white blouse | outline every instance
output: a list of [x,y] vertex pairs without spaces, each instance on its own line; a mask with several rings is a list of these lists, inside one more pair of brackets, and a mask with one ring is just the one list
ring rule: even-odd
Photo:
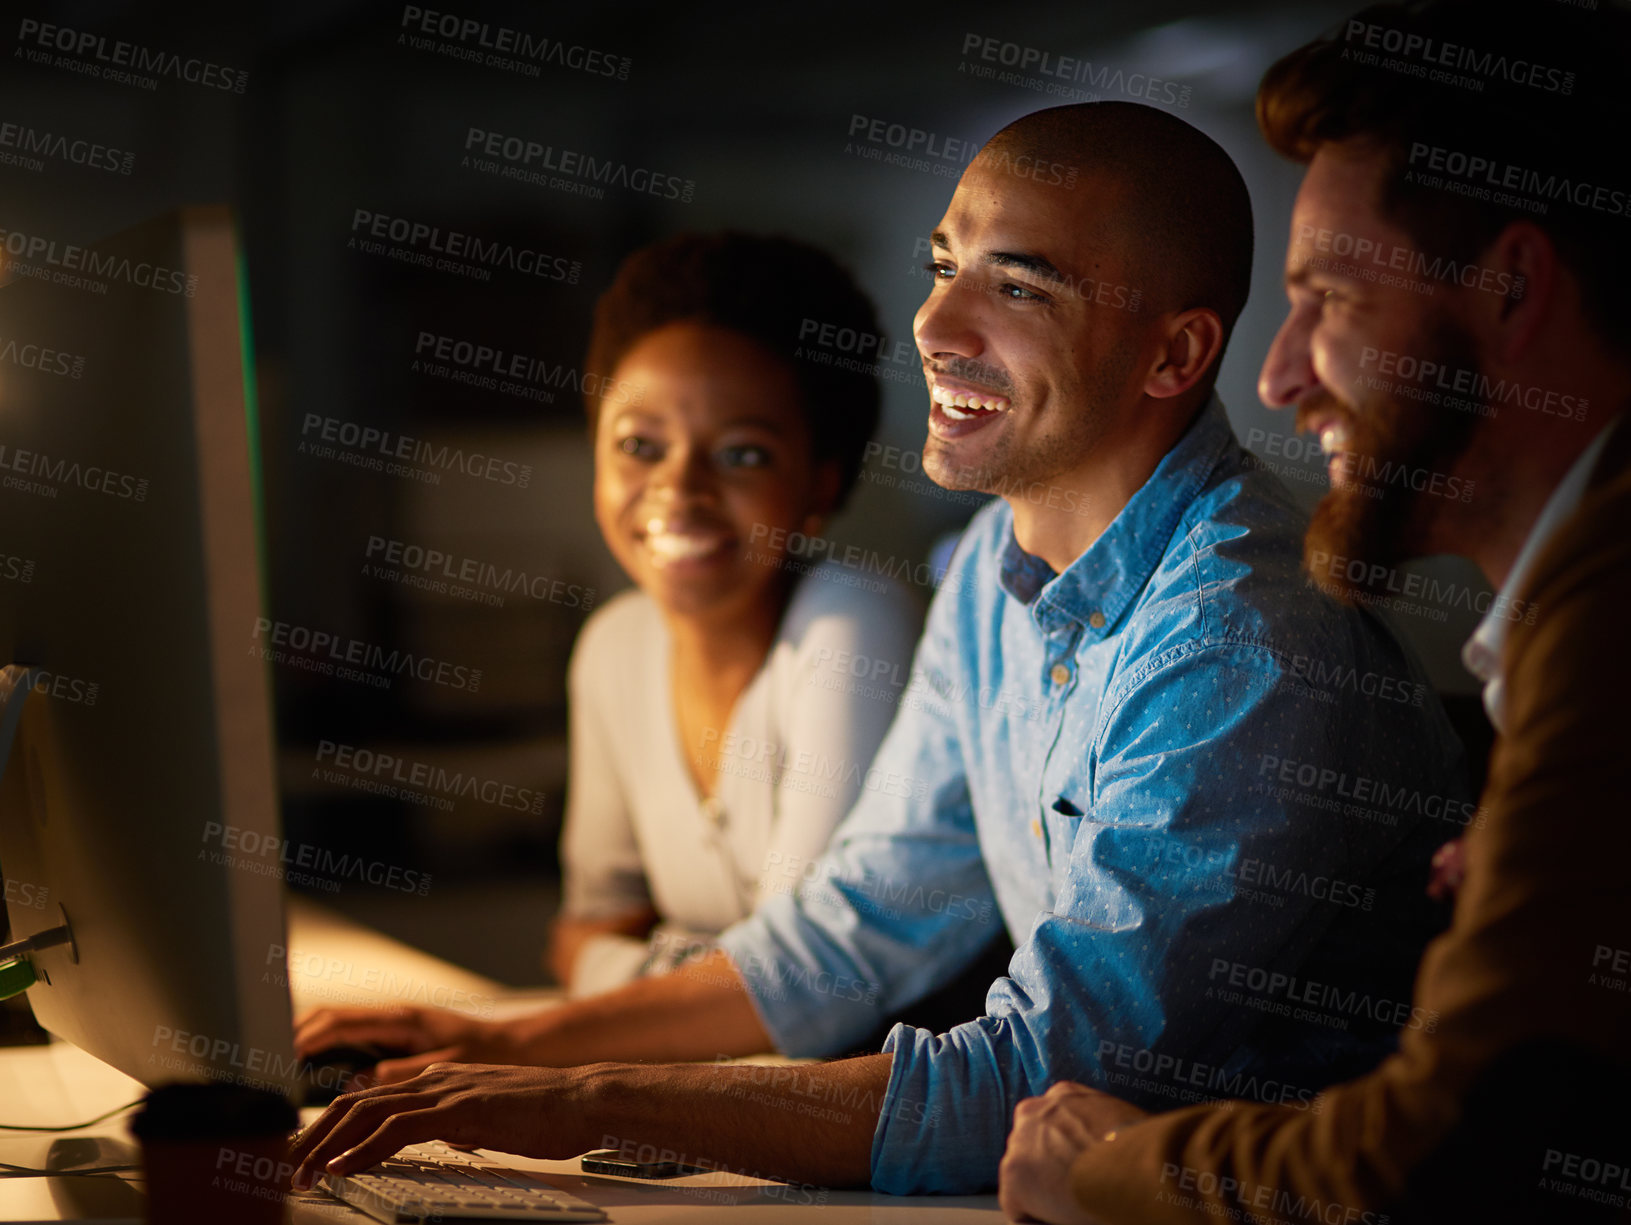
[[573,966],[569,991],[574,997],[610,989],[637,976],[669,969],[793,880],[824,850],[831,833],[856,800],[906,683],[922,614],[913,595],[889,579],[825,562],[799,580],[767,657],[736,703],[727,728],[708,736],[707,752],[719,764],[713,797],[704,800],[693,783],[680,740],[669,682],[670,640],[656,604],[638,589],[622,593],[590,617],[580,633],[569,669],[570,768],[562,850],[565,917],[598,920],[651,906],[661,916],[658,927],[647,940],[601,935],[586,941]]

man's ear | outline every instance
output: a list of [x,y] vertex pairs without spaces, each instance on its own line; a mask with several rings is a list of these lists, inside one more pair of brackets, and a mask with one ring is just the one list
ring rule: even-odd
[[1152,398],[1172,398],[1189,390],[1204,378],[1220,357],[1224,342],[1224,329],[1220,317],[1213,309],[1201,307],[1181,312],[1168,321],[1164,330],[1165,342],[1156,362],[1147,375],[1143,389]]
[[1505,227],[1479,257],[1483,270],[1495,272],[1498,286],[1506,284],[1506,293],[1482,295],[1479,305],[1484,324],[1496,335],[1501,359],[1511,361],[1522,357],[1557,304],[1560,264],[1550,235],[1529,221],[1515,221]]

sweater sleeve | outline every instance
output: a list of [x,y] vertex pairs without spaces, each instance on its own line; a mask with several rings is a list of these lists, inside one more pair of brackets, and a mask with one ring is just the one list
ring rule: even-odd
[[616,680],[613,665],[622,646],[617,639],[638,625],[627,602],[613,601],[592,617],[581,632],[569,666],[569,775],[561,850],[564,877],[562,914],[575,919],[604,919],[651,905],[641,853],[622,784],[612,731],[615,716]]
[[1467,870],[1449,931],[1431,944],[1416,979],[1415,1001],[1428,1023],[1403,1032],[1399,1051],[1372,1074],[1326,1091],[1309,1111],[1236,1102],[1157,1115],[1084,1152],[1073,1165],[1072,1184],[1081,1207],[1103,1225],[1200,1225],[1221,1220],[1378,1222],[1401,1211],[1410,1219],[1559,1220],[1602,1209],[1615,1194],[1631,1206],[1631,1189],[1601,1184],[1604,1169],[1626,1170],[1626,1125],[1583,1122],[1569,1095],[1607,1095],[1610,1115],[1624,1113],[1610,1086],[1631,1076],[1631,973],[1631,823],[1624,818],[1631,777],[1624,703],[1631,690],[1631,658],[1619,643],[1631,590],[1631,481],[1587,502],[1550,544],[1529,587],[1528,612],[1512,629],[1505,660],[1508,732],[1497,745],[1482,807],[1466,840]]

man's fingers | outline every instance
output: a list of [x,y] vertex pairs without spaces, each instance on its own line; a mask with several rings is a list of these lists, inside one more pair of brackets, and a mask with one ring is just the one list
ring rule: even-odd
[[1028,1221],[1032,1219],[1026,1208],[1020,1179],[1013,1177],[1003,1177],[999,1185],[999,1208],[1010,1222]]
[[336,1100],[302,1136],[291,1154],[291,1162],[297,1166],[293,1183],[303,1190],[313,1184],[322,1175],[327,1162],[359,1145],[375,1132],[393,1113],[419,1106],[427,1099],[400,1086],[381,1086],[348,1094]]
[[461,1053],[459,1047],[448,1047],[399,1059],[385,1060],[376,1064],[371,1075],[372,1083],[379,1085],[390,1085],[413,1078],[433,1064],[443,1062],[457,1062]]
[[390,1115],[367,1137],[332,1161],[332,1174],[347,1175],[363,1170],[388,1158],[405,1146],[438,1138],[442,1127],[444,1110],[434,1106]]
[[373,1010],[337,1010],[313,1016],[295,1030],[295,1048],[297,1055],[305,1057],[336,1046],[365,1044],[412,1049],[425,1043],[424,1032],[418,1018]]

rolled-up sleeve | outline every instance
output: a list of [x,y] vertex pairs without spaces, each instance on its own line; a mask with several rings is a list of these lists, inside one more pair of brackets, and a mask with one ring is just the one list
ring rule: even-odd
[[999,930],[995,900],[976,834],[956,719],[944,665],[953,649],[947,600],[937,599],[893,722],[865,779],[857,805],[839,827],[823,856],[815,863],[782,865],[782,881],[767,880],[767,897],[752,915],[723,932],[719,940],[745,979],[761,1019],[780,1051],[792,1055],[829,1055],[845,1051],[872,1031],[889,1015],[947,982],[983,949]]
[[1042,913],[987,1000],[987,1015],[939,1036],[897,1025],[884,1047],[894,1055],[888,1093],[873,1149],[873,1186],[888,1193],[971,1192],[993,1186],[1015,1105],[1061,1078],[1084,1082],[1138,1102],[1170,1108],[1174,1098],[1139,1089],[1121,1069],[1160,1066],[1168,1070],[1169,1093],[1206,1076],[1205,1052],[1231,1052],[1261,1014],[1214,999],[1208,974],[1218,958],[1267,967],[1295,965],[1326,923],[1312,897],[1288,896],[1282,908],[1245,904],[1236,897],[1234,866],[1245,853],[1315,871],[1340,872],[1354,856],[1336,817],[1321,817],[1256,784],[1264,755],[1327,762],[1343,758],[1329,719],[1310,718],[1277,656],[1255,645],[1215,644],[1179,653],[1111,688],[1092,746],[1093,803],[1078,819],[1052,913]]

